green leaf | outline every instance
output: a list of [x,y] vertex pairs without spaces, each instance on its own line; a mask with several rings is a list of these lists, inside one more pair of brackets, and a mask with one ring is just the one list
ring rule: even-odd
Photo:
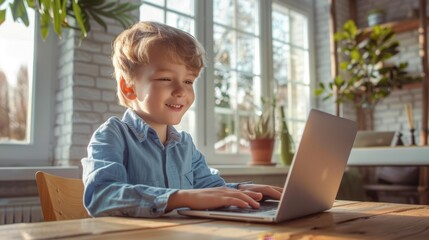
[[355,49],[351,51],[350,55],[351,59],[357,61],[359,60],[361,56],[360,52],[356,49]]
[[349,65],[349,63],[347,62],[341,62],[340,65],[340,69],[343,70],[347,70],[347,69]]
[[61,12],[62,8],[61,7],[60,8],[61,4],[60,0],[53,0],[52,10],[53,16],[53,20],[54,30],[57,34],[57,35],[60,39],[62,35],[62,21],[61,17],[62,13]]
[[14,21],[18,21],[16,20],[21,19],[25,26],[29,27],[29,21],[25,5],[23,1],[24,0],[16,0],[9,4],[11,9],[12,14]]
[[6,15],[6,9],[2,10],[0,10],[0,25],[5,21]]
[[81,36],[85,38],[87,35],[86,27],[85,26],[82,16],[82,12],[80,7],[78,3],[78,0],[72,0],[72,3],[73,11],[75,15],[75,17],[81,31]]
[[89,15],[100,25],[102,26],[105,31],[107,31],[107,24],[102,20],[104,19],[100,18],[97,14],[95,14],[91,11],[89,11]]
[[342,76],[337,76],[334,81],[335,82],[335,86],[339,87],[343,86],[345,82],[341,77]]
[[343,29],[351,35],[349,36],[353,38],[356,34],[357,32],[357,28],[354,22],[355,21],[349,20],[344,24]]
[[323,94],[324,93],[324,89],[320,88],[316,89],[314,91],[315,96],[319,96]]
[[332,96],[333,98],[333,94],[329,94],[323,98],[321,99],[324,101],[325,101],[331,98]]
[[64,24],[66,22],[67,10],[67,0],[62,0],[61,13],[61,22]]
[[45,11],[41,13],[40,18],[40,26],[41,34],[43,39],[46,40],[47,37],[49,33],[50,27],[50,17],[48,11]]
[[[33,8],[34,10],[35,6],[35,1],[33,0],[26,0],[28,7]],[[0,4],[1,6],[1,2],[0,0]]]

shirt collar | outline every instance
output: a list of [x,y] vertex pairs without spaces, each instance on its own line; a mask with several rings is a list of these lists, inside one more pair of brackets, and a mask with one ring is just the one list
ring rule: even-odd
[[[131,109],[129,107],[124,114],[122,120],[131,130],[140,142],[143,142],[146,138],[147,140],[148,136],[149,130],[156,134],[153,128],[152,128],[139,116]],[[167,145],[180,142],[181,140],[181,135],[174,127],[169,125],[168,127],[167,125]]]

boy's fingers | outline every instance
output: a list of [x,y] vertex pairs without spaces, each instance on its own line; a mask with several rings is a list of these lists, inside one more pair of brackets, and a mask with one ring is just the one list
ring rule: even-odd
[[259,192],[257,192],[245,190],[246,191],[242,191],[242,193],[244,193],[254,199],[254,200],[259,201],[263,198],[263,194]]
[[268,188],[264,193],[264,195],[268,196],[274,199],[279,200],[281,197],[281,192],[273,188]]
[[[231,197],[237,198],[242,200],[245,201],[248,205],[249,206],[253,208],[259,208],[259,203],[254,198],[260,195],[261,197],[262,195],[263,194],[252,192],[234,191],[231,195]],[[260,196],[259,198],[261,198]]]
[[233,197],[224,197],[223,200],[223,205],[226,206],[236,206],[242,208],[246,208],[250,206],[247,202],[241,199]]

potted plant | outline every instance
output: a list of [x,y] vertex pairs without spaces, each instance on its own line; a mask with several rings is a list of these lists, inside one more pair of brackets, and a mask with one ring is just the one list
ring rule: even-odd
[[252,158],[251,165],[272,165],[271,161],[274,148],[275,138],[274,139],[275,134],[274,119],[275,101],[268,101],[262,97],[262,109],[256,117],[248,117],[246,126],[245,133],[249,141],[251,154]]
[[[340,104],[346,102],[352,103],[356,110],[360,130],[367,129],[372,131],[372,113],[376,104],[381,100],[390,95],[393,88],[401,88],[403,84],[409,83],[421,80],[420,77],[411,77],[406,70],[408,62],[394,63],[387,61],[399,53],[399,42],[394,39],[394,33],[391,28],[387,27],[374,26],[371,32],[366,32],[358,30],[354,22],[350,20],[346,22],[341,30],[335,34],[335,39],[338,43],[341,62],[340,63],[340,74],[331,82],[327,86],[321,82],[315,92],[317,96],[325,94],[324,100],[334,96],[336,104]],[[334,95],[334,88],[336,92]]]

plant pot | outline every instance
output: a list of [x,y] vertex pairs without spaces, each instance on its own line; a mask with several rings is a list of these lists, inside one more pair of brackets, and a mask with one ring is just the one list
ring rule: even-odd
[[250,147],[252,159],[251,165],[272,165],[271,161],[274,148],[275,139],[271,138],[265,138],[263,139],[254,139],[250,140]]
[[370,27],[383,23],[385,20],[385,14],[381,12],[375,12],[373,13],[372,13],[367,16],[368,26]]

